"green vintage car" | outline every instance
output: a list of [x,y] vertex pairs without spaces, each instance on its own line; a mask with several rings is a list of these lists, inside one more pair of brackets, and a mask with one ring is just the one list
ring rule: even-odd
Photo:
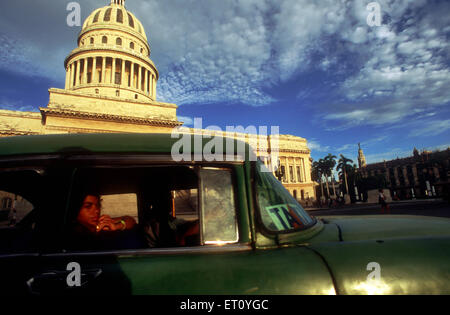
[[[92,134],[13,137],[0,139],[0,194],[16,195],[17,222],[15,226],[0,226],[0,292],[4,294],[239,294],[450,294],[450,219],[410,216],[351,216],[314,218],[307,213],[260,161],[254,159],[249,146],[233,140],[234,153],[226,152],[208,147],[214,158],[203,155],[209,140],[205,139],[191,151],[169,135],[155,134]],[[118,229],[79,234],[74,228],[87,199],[87,194],[101,197],[101,215],[108,216]],[[129,227],[126,221],[135,223]]]

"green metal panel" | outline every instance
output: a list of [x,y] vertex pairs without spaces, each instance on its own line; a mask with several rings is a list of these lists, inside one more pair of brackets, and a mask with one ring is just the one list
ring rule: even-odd
[[[321,243],[309,245],[315,250],[319,252],[326,260],[335,278],[339,294],[450,294],[450,237],[423,237],[425,238],[389,239],[379,242],[374,240],[366,241],[357,241],[334,243]],[[374,261],[380,265],[380,279],[376,280],[367,278],[373,270],[367,270],[368,264]]]
[[247,195],[245,183],[245,175],[244,170],[242,165],[234,167],[235,174],[236,188],[238,197],[237,203],[237,207],[240,211],[237,213],[237,217],[239,224],[239,231],[240,243],[246,243],[250,244],[252,240],[249,218],[249,212],[247,199]]
[[[342,242],[337,242],[321,234],[309,240],[309,247],[321,254],[327,262],[336,280],[337,287],[339,294],[450,294],[450,219],[441,218],[414,216],[341,216],[339,217],[326,217],[327,226],[339,226]],[[368,264],[372,262],[379,264],[381,278],[375,281],[367,278],[373,270],[367,270]]]
[[[170,134],[74,134],[66,135],[34,135],[28,136],[6,137],[0,139],[0,156],[17,155],[43,154],[64,153],[150,153],[171,154],[172,146],[182,138],[172,138]],[[203,153],[203,147],[212,139],[205,137],[198,136],[200,145],[195,146],[194,136],[190,136],[189,141],[191,153]],[[233,143],[234,155],[242,145],[244,149],[243,154],[248,158],[251,147],[246,143],[233,139],[227,139]],[[223,152],[227,152],[227,143],[226,138],[217,137],[217,139],[221,139],[223,144]]]
[[400,237],[416,237],[436,235],[450,236],[450,219],[446,218],[421,216],[395,215],[384,216],[376,215],[371,216],[338,216],[322,217],[332,224],[337,224],[341,229],[343,241],[356,240],[385,239]]
[[304,247],[294,247],[272,250],[264,250],[217,254],[197,254],[123,257],[118,259],[122,272],[130,281],[133,294],[334,294],[334,287],[330,276],[324,264],[316,254]]

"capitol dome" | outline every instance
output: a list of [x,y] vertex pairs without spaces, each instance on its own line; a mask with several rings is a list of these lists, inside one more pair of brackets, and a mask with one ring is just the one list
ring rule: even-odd
[[78,92],[113,98],[144,101],[156,101],[156,86],[159,75],[158,70],[150,58],[151,51],[143,25],[134,15],[125,8],[125,0],[111,0],[110,5],[94,10],[85,21],[77,40],[78,47],[73,50],[65,60],[66,76],[66,89]]
[[89,17],[85,21],[82,28],[81,34],[94,29],[105,28],[105,27],[109,28],[113,27],[142,37],[147,43],[147,39],[143,25],[132,13],[127,10],[124,5],[125,1],[117,0],[111,0],[111,5],[100,8],[91,13]]

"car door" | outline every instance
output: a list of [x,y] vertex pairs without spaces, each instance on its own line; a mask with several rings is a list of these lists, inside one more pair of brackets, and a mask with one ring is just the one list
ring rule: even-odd
[[60,211],[68,190],[67,173],[71,172],[54,166],[50,168],[35,160],[32,166],[17,166],[10,164],[6,167],[0,167],[0,198],[7,198],[11,199],[8,217],[0,222],[0,292],[6,295],[19,295],[31,293],[31,285],[35,276],[41,269],[40,255],[45,248],[55,247],[58,239],[58,229],[61,225],[64,212]]
[[[196,174],[198,182],[198,198],[197,209],[200,232],[199,244],[188,246],[154,247],[150,248],[104,249],[76,251],[65,248],[61,252],[47,253],[41,257],[43,269],[40,274],[52,274],[54,280],[41,285],[42,293],[57,294],[245,294],[279,294],[328,293],[333,286],[330,276],[323,263],[317,255],[308,249],[300,247],[282,248],[274,247],[261,250],[255,249],[255,236],[251,228],[252,217],[249,207],[252,203],[247,194],[252,191],[247,185],[247,177],[242,164],[205,164],[201,166],[188,166],[189,170]],[[126,177],[121,176],[122,171],[102,168],[94,177],[104,176],[103,184],[111,182],[108,176],[108,171],[118,184],[108,185],[108,191],[129,193],[131,188],[139,189],[135,192],[140,195],[139,185],[129,184],[135,180],[146,183],[141,177],[146,175],[147,168],[126,168]],[[158,179],[153,189],[166,185],[163,178],[170,178],[166,182],[175,183],[172,188],[182,188],[182,179],[189,176],[185,169],[179,168],[174,171],[155,165],[149,174]],[[146,207],[145,198],[138,197],[139,211]],[[125,191],[119,191],[121,187],[127,187]]]

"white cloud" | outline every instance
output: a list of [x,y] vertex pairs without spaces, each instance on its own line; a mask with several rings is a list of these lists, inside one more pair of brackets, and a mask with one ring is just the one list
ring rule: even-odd
[[[204,104],[235,102],[256,106],[266,105],[277,101],[267,91],[274,87],[282,87],[284,82],[313,69],[329,74],[338,69],[345,74],[332,84],[341,93],[335,97],[335,102],[317,106],[318,116],[334,126],[329,130],[340,130],[363,124],[382,125],[401,122],[407,118],[431,110],[435,111],[450,102],[450,80],[447,38],[450,29],[446,12],[450,5],[443,1],[431,4],[423,0],[379,0],[385,18],[383,27],[369,27],[366,22],[368,12],[364,1],[325,0],[318,2],[306,0],[258,0],[236,1],[175,0],[155,1],[134,0],[127,2],[128,9],[136,14],[145,27],[152,50],[152,58],[159,70],[158,94],[160,100],[180,104]],[[46,0],[35,2],[19,0],[9,3],[0,14],[0,43],[4,48],[0,57],[0,68],[25,74],[45,76],[59,82],[64,82],[63,60],[75,46],[78,29],[71,29],[65,23],[67,12],[63,3]],[[93,0],[80,0],[84,18],[100,5]],[[20,22],[14,20],[15,12],[21,12],[23,17]],[[304,89],[300,85],[298,95]]]
[[30,111],[35,112],[37,111],[35,106],[29,105],[24,105],[22,101],[12,100],[2,97],[0,100],[0,109],[3,109],[17,111]]
[[423,123],[419,126],[416,126],[409,134],[410,137],[426,137],[435,136],[441,134],[450,130],[450,119],[446,119],[448,120],[437,120],[427,121]]
[[194,122],[193,118],[191,117],[185,116],[181,116],[177,115],[178,120],[184,123],[184,126],[193,126]]
[[327,152],[330,150],[330,146],[322,146],[317,140],[313,139],[308,141],[308,146],[311,151],[326,152]]
[[[368,37],[366,45],[359,47],[361,56],[366,56],[367,60],[356,74],[346,79],[341,85],[341,95],[351,101],[353,105],[329,107],[329,112],[322,116],[327,120],[333,120],[345,129],[362,124],[382,125],[396,123],[423,111],[427,111],[444,106],[450,102],[450,93],[447,87],[450,86],[450,73],[448,65],[448,51],[445,47],[446,38],[448,34],[438,29],[436,24],[440,24],[440,14],[428,7],[420,8],[423,13],[422,17],[414,15],[407,27],[401,30],[397,25],[403,17],[426,2],[398,1],[392,2],[380,1],[383,11],[391,15],[391,22],[367,33]],[[440,3],[441,10],[448,8],[448,4]]]

